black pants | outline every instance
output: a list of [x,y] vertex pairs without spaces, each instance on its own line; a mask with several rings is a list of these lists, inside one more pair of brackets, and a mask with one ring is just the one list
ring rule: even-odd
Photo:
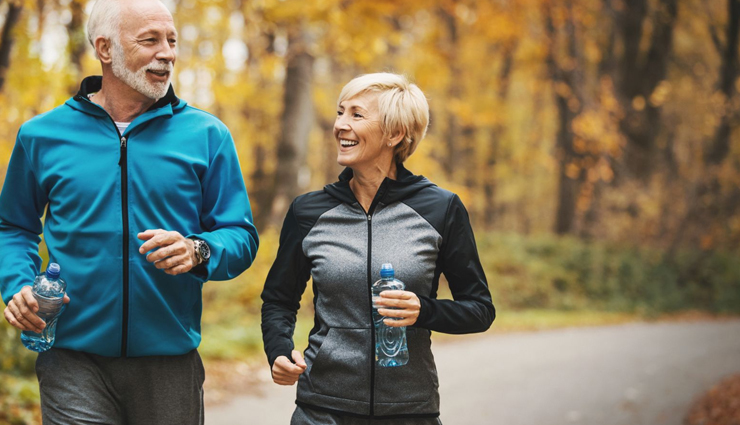
[[343,416],[321,411],[311,409],[307,409],[297,406],[293,414],[291,421],[291,425],[382,425],[443,425],[439,418],[428,418],[390,419],[384,420],[374,419],[376,420],[355,418],[350,416]]
[[40,387],[43,424],[79,424],[136,425],[140,424],[175,425],[185,424],[202,425],[204,421],[203,394],[204,368],[197,350],[178,356],[157,356],[133,358],[112,358],[68,350],[54,348],[39,355],[36,364],[36,371]]

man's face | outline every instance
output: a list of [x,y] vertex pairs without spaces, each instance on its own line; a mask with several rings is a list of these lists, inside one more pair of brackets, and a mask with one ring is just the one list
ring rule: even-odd
[[123,82],[148,98],[156,100],[164,97],[169,87],[176,56],[176,45],[177,33],[171,15],[159,1],[145,1],[122,2],[120,35],[119,40],[112,39],[111,62],[113,74]]

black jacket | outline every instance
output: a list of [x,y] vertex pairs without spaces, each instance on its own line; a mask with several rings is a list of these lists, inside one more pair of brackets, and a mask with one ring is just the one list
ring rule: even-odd
[[[348,186],[353,170],[345,169],[337,182],[317,191],[300,196],[294,200],[284,221],[277,257],[268,275],[262,295],[262,327],[265,349],[270,365],[281,355],[291,358],[296,313],[308,279],[313,278],[315,321],[304,356],[308,367],[299,380],[296,403],[304,407],[363,417],[387,418],[406,417],[435,417],[439,415],[438,380],[431,348],[430,331],[459,334],[486,331],[494,320],[495,311],[476,247],[467,212],[457,195],[438,187],[422,176],[415,176],[399,164],[397,180],[385,179],[366,214]],[[421,302],[420,316],[414,326],[406,329],[410,359],[408,364],[400,367],[378,367],[375,362],[375,342],[370,289],[373,282],[379,279],[380,265],[389,262],[395,266],[396,278],[406,283],[406,289],[417,294]],[[435,299],[441,273],[447,278],[454,300]]]

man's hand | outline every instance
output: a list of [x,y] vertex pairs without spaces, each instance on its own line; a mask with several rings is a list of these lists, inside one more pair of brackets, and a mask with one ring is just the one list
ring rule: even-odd
[[275,361],[272,368],[272,374],[273,380],[276,384],[289,386],[295,384],[301,374],[305,371],[307,366],[300,352],[293,349],[292,354],[293,360],[295,364],[289,360],[286,356],[279,356]]
[[[393,319],[384,319],[384,324],[391,327],[401,327],[414,325],[419,317],[421,304],[418,296],[414,293],[409,291],[391,290],[380,292],[380,296],[376,302],[379,307],[377,312],[381,315]],[[388,307],[383,308],[379,306]]]
[[[36,315],[39,308],[38,303],[34,297],[31,286],[24,286],[20,292],[16,293],[8,304],[4,311],[4,317],[12,326],[23,331],[30,331],[40,333],[46,326],[46,322]],[[63,300],[64,304],[69,303],[70,299],[65,293]]]
[[139,248],[139,253],[144,254],[152,250],[155,250],[146,256],[148,262],[154,263],[155,267],[162,270],[166,273],[172,275],[176,275],[188,272],[197,264],[195,253],[194,244],[191,239],[186,238],[176,231],[167,231],[160,229],[154,230],[147,230],[138,234],[137,237],[141,240],[147,241]]

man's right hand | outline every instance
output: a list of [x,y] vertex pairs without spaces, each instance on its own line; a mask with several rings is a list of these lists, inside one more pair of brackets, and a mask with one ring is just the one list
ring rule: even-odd
[[[40,333],[46,326],[45,322],[35,314],[39,308],[38,303],[34,297],[31,286],[24,286],[21,291],[14,295],[4,311],[4,317],[12,326],[23,331],[30,331]],[[63,302],[66,304],[70,301],[69,297],[65,294]]]
[[294,363],[289,360],[286,356],[279,356],[275,361],[272,368],[272,373],[273,381],[277,384],[286,386],[295,384],[301,374],[305,371],[307,366],[300,352],[293,349],[292,355]]

